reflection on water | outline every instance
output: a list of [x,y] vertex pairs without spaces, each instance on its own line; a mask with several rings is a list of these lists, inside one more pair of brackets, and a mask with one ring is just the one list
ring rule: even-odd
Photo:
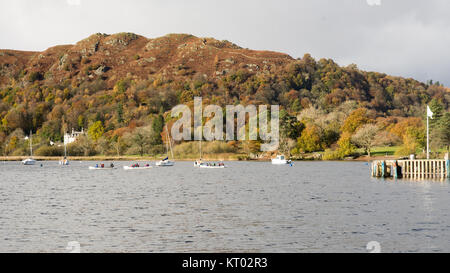
[[177,162],[176,167],[126,172],[120,168],[128,162],[117,162],[118,170],[89,171],[88,166],[94,162],[74,162],[68,167],[59,166],[57,162],[43,162],[44,166],[22,166],[17,163],[0,163],[0,252],[66,252],[68,242],[80,242],[81,252],[367,252],[366,244],[371,241],[380,241],[383,252],[449,252],[450,248],[449,182],[390,180],[378,180],[370,178],[368,166],[364,163],[330,162],[297,162],[293,167],[273,166],[269,163],[230,162],[227,169],[198,169],[190,162]]

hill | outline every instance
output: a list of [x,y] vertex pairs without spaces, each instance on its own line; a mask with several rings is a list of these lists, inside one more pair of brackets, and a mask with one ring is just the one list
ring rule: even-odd
[[[24,133],[31,131],[38,133],[40,146],[49,141],[61,141],[63,133],[72,129],[91,128],[95,125],[100,130],[95,138],[92,132],[87,140],[97,144],[100,139],[106,143],[102,152],[88,146],[83,153],[121,153],[131,149],[132,144],[117,144],[118,139],[128,134],[130,139],[140,129],[148,128],[155,135],[145,143],[148,147],[133,148],[129,153],[151,153],[160,151],[162,124],[169,121],[165,114],[176,104],[191,102],[194,96],[202,96],[207,100],[221,105],[239,103],[280,104],[288,117],[296,117],[303,127],[290,135],[290,139],[300,142],[295,148],[297,153],[334,148],[343,134],[342,125],[354,110],[364,109],[364,115],[384,129],[393,127],[404,120],[414,118],[423,119],[425,104],[432,103],[444,113],[449,110],[450,94],[449,89],[433,82],[424,83],[411,79],[390,76],[383,73],[362,71],[355,65],[341,67],[329,59],[314,60],[309,54],[297,59],[282,53],[245,49],[228,41],[221,41],[211,38],[201,38],[186,34],[170,34],[152,40],[132,33],[120,33],[112,35],[95,34],[73,45],[56,46],[41,52],[28,52],[0,49],[0,142],[3,154],[24,154],[27,146],[19,141]],[[306,149],[300,138],[309,131],[311,135],[319,135],[322,139],[329,133],[327,140],[318,140],[320,144]],[[151,147],[160,147],[153,151]]]

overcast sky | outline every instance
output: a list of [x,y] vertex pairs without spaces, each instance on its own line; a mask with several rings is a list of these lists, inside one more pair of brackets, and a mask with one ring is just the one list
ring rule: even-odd
[[100,32],[104,33],[133,32],[150,38],[157,37],[170,33],[188,33],[202,37],[213,37],[221,40],[226,39],[246,48],[277,51],[287,53],[296,58],[308,53],[317,58],[331,58],[342,65],[354,63],[364,70],[377,71],[405,77],[413,77],[422,81],[432,79],[450,85],[450,1],[446,0],[223,0],[160,0],[126,0],[0,0],[0,48],[41,51],[51,46],[74,43],[94,33]]

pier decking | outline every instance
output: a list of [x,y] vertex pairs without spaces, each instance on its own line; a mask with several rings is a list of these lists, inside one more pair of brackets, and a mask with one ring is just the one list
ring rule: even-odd
[[446,159],[440,160],[415,160],[377,160],[372,162],[371,167],[371,173],[373,177],[388,177],[399,178],[422,179],[439,179],[450,178],[450,160]]

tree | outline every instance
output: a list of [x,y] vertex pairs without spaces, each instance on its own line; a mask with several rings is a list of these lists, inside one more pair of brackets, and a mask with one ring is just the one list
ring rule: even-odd
[[97,144],[97,151],[102,155],[106,155],[108,152],[110,148],[110,144],[107,138],[103,137],[102,137],[98,139]]
[[408,127],[405,132],[403,136],[403,143],[402,147],[395,153],[398,155],[406,156],[411,154],[415,154],[418,148],[424,148],[426,144],[426,134],[424,129],[422,128],[412,127]]
[[347,119],[345,121],[341,129],[343,132],[347,132],[352,134],[359,128],[363,125],[369,123],[370,120],[367,116],[367,109],[363,108],[359,108],[351,113]]
[[371,148],[374,146],[375,138],[379,130],[379,129],[376,125],[370,124],[366,124],[360,128],[352,138],[353,143],[354,143],[359,147],[364,148],[364,151],[369,155],[367,156],[371,157]]
[[117,106],[116,113],[117,111],[117,121],[119,125],[124,122],[123,115],[123,107],[122,102],[119,102]]
[[103,126],[101,121],[97,121],[91,125],[88,130],[88,134],[93,141],[97,141],[99,138],[103,136],[105,130]]
[[151,140],[151,144],[154,145],[159,145],[163,144],[162,138],[161,135],[163,131],[164,127],[164,118],[160,113],[158,116],[153,119],[152,125]]
[[117,135],[115,135],[112,140],[111,146],[112,145],[117,155],[117,156],[121,156],[124,150],[126,145],[122,139],[122,137]]
[[444,109],[442,105],[438,100],[434,99],[432,99],[429,106],[430,106],[430,108],[433,113],[433,119],[430,119],[430,128],[434,129],[438,125],[443,114]]
[[296,139],[301,136],[301,134],[304,128],[304,124],[297,120],[297,118],[288,114],[285,110],[281,110],[280,115],[280,133],[282,138],[285,138]]
[[435,127],[431,136],[432,146],[436,147],[435,148],[435,149],[439,149],[443,147],[445,147],[447,151],[450,151],[450,112],[447,112],[441,117],[439,121],[435,126]]
[[83,151],[84,156],[90,156],[93,152],[94,151],[93,144],[90,138],[84,135],[78,137],[77,142],[76,142]]
[[341,136],[337,143],[339,147],[338,149],[338,153],[340,158],[343,158],[354,153],[355,149],[355,147],[352,143],[351,138],[351,134],[348,132],[344,132]]
[[308,124],[304,130],[303,131],[300,138],[298,140],[298,147],[300,151],[308,153],[308,152],[312,152],[319,151],[323,149],[322,145],[321,140],[322,133],[319,127],[313,124]]
[[129,153],[137,153],[141,156],[149,152],[151,143],[151,128],[147,127],[139,127],[141,128],[136,128],[131,134],[127,134],[125,138],[127,143],[130,147]]

